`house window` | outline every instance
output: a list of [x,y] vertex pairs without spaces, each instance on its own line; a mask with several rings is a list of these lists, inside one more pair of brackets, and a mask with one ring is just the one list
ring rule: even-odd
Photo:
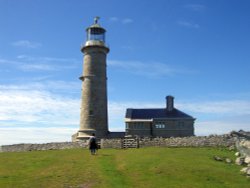
[[129,127],[129,123],[126,123],[126,129],[130,128]]
[[155,124],[155,128],[160,129],[164,129],[165,127],[165,123],[163,122],[158,122]]
[[144,127],[144,126],[143,122],[136,122],[133,124],[133,128],[136,129],[143,129]]
[[184,127],[184,123],[185,122],[181,121],[179,122],[178,123],[179,127],[182,128]]
[[143,122],[138,122],[138,127],[139,129],[143,129],[144,127],[144,126]]

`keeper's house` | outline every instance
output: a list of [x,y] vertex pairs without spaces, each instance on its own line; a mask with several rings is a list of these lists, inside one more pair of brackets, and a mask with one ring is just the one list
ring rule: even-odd
[[125,120],[126,126],[126,135],[129,135],[143,137],[177,137],[194,136],[194,124],[195,118],[175,108],[174,107],[174,96],[166,96],[166,108],[142,109],[136,109],[130,108],[126,110],[126,116]]

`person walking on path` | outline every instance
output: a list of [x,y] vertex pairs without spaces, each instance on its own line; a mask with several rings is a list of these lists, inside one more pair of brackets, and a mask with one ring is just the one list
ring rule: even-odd
[[96,154],[96,150],[98,149],[96,138],[94,132],[91,137],[89,139],[89,148],[92,155],[95,155]]

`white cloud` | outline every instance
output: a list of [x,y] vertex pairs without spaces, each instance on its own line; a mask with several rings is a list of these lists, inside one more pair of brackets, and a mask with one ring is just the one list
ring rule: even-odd
[[232,122],[225,120],[218,121],[214,121],[210,120],[212,121],[197,121],[195,124],[195,135],[200,136],[204,136],[213,134],[217,134],[217,135],[229,133],[232,131],[237,131],[241,130],[250,131],[250,126],[248,122],[241,122],[240,120],[237,122]]
[[27,48],[31,48],[35,49],[33,48],[38,48],[42,46],[42,44],[37,42],[32,42],[28,40],[18,40],[20,41],[16,41],[10,44],[14,45],[12,46],[21,47]]
[[42,62],[46,63],[50,62],[65,63],[74,63],[79,62],[75,59],[71,58],[64,58],[50,57],[44,56],[40,57],[32,56],[24,55],[20,55],[16,57],[18,58],[17,59],[25,61],[34,62],[38,62],[42,63]]
[[66,69],[73,69],[79,67],[80,63],[79,65],[80,62],[75,59],[71,58],[64,58],[44,57],[39,57],[23,55],[19,55],[15,60],[4,59],[0,59],[0,64],[4,64],[6,65],[13,66],[10,68],[16,68],[23,71],[58,71]]
[[116,17],[111,17],[110,16],[109,21],[113,22],[117,22],[119,19]]
[[33,71],[37,70],[46,71],[50,71],[57,70],[55,66],[47,64],[23,64],[19,67],[23,70],[26,71]]
[[21,62],[19,65],[20,69],[24,70],[25,71],[55,71],[65,69],[69,69],[76,68],[77,62],[78,64],[77,60],[70,58],[63,58],[45,57],[37,57],[31,56],[21,55],[16,58]]
[[133,23],[133,20],[129,18],[126,18],[122,20],[123,25],[124,24],[128,24]]
[[206,6],[205,5],[197,4],[187,4],[189,5],[185,5],[184,7],[190,10],[200,12],[204,11],[206,8]]
[[25,142],[34,143],[58,141],[70,141],[72,133],[73,135],[79,127],[80,109],[80,99],[66,97],[61,94],[55,94],[50,91],[55,90],[71,90],[77,87],[75,83],[67,82],[54,82],[39,83],[33,83],[25,85],[0,85],[0,144],[11,144]]
[[111,67],[117,68],[121,68],[120,70],[129,72],[130,73],[143,76],[149,77],[153,77],[172,76],[178,74],[187,74],[194,73],[194,71],[187,70],[174,68],[170,67],[169,65],[157,62],[149,62],[151,63],[136,61],[127,61],[113,60],[109,60],[107,64]]
[[121,18],[115,17],[111,17],[110,16],[109,21],[115,23],[116,22],[117,23],[126,24],[130,24],[134,22],[134,20],[130,18]]
[[23,84],[15,85],[0,85],[0,91],[5,91],[10,90],[18,92],[27,91],[41,91],[46,92],[58,91],[58,93],[66,91],[70,93],[71,92],[80,92],[81,87],[81,83],[78,81],[73,82],[67,81],[60,81],[62,80],[56,81],[57,80],[51,81],[46,81],[40,82],[40,78],[39,80],[38,78],[39,82],[32,82]]
[[198,29],[200,28],[200,25],[199,24],[187,21],[178,21],[177,24],[183,27],[191,28]]
[[78,131],[77,130],[76,128],[62,127],[50,127],[46,128],[40,127],[3,127],[5,128],[0,128],[0,145],[6,145],[24,143],[41,143],[56,142],[60,142],[71,141],[71,136]]
[[188,103],[180,103],[176,105],[181,109],[187,110],[192,112],[199,113],[223,115],[239,115],[246,114],[250,115],[250,102],[246,100],[229,100],[225,101],[207,101]]
[[188,102],[180,103],[176,104],[177,108],[192,115],[197,119],[195,125],[195,131],[196,135],[222,134],[228,133],[234,130],[238,131],[238,130],[242,129],[246,131],[250,131],[250,104],[249,100],[226,100],[224,101],[204,101],[194,102],[186,103]]
[[46,91],[32,90],[19,90],[0,90],[0,125],[5,126],[14,126],[19,123],[23,124],[25,123],[29,124],[36,123],[46,125],[75,125],[78,123],[79,115],[79,111],[80,101],[75,99],[54,95]]
[[15,65],[19,63],[20,62],[16,61],[5,59],[0,59],[0,64],[4,64],[7,65],[5,64],[10,65]]

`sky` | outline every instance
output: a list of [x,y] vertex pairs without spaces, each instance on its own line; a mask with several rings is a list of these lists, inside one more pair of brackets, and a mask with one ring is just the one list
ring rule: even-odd
[[165,96],[170,95],[175,97],[175,107],[195,118],[195,134],[199,136],[214,134],[226,134],[233,130],[242,130],[250,131],[250,87],[249,83],[250,61],[250,0],[128,0],[124,1],[112,0],[71,0],[0,0],[0,145],[23,143],[39,143],[71,141],[71,135],[79,131],[80,112],[81,82],[78,78],[82,75],[83,65],[83,55],[80,50],[80,46],[85,43],[86,37],[85,29],[92,24],[95,16],[100,16],[100,25],[106,29],[106,43],[110,49],[107,60],[109,131],[125,131],[124,116],[127,108],[165,108]]

